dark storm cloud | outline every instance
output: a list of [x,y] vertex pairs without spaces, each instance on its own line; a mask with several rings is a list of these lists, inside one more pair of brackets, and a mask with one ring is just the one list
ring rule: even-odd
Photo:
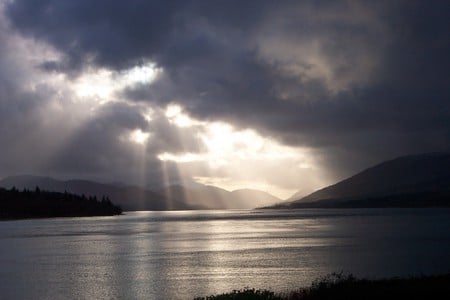
[[[69,178],[84,178],[105,181],[119,181],[132,183],[161,184],[162,173],[161,162],[155,157],[155,153],[176,149],[182,149],[199,152],[198,142],[189,138],[195,135],[182,130],[178,133],[169,122],[160,117],[165,111],[156,110],[154,119],[150,122],[143,117],[143,107],[112,102],[101,105],[80,100],[60,82],[56,84],[51,81],[55,79],[39,71],[34,64],[38,62],[40,51],[41,46],[31,41],[22,39],[13,34],[1,18],[0,21],[0,177],[24,173]],[[143,159],[143,146],[130,141],[130,133],[137,128],[149,132],[155,140],[147,150],[151,154]],[[172,178],[177,178],[178,174],[174,166],[166,162],[165,172]],[[170,139],[169,135],[181,134],[180,139]],[[35,53],[28,51],[36,49]]]
[[413,152],[450,150],[449,38],[450,14],[446,1],[355,2],[347,1],[68,1],[57,0],[27,1],[16,0],[8,5],[6,11],[12,25],[21,33],[46,41],[65,54],[63,61],[45,63],[47,69],[81,70],[87,64],[121,70],[146,61],[153,61],[165,71],[153,85],[128,88],[122,94],[134,101],[162,105],[179,101],[191,115],[201,119],[224,120],[241,127],[253,127],[288,144],[309,146],[321,151],[328,162],[343,174],[393,156]]
[[172,7],[179,7],[184,1],[132,1],[128,2],[103,0],[97,1],[45,1],[21,1],[15,2],[8,6],[7,11],[10,18],[19,30],[36,37],[44,39],[66,53],[68,66],[76,68],[88,59],[93,59],[99,64],[115,67],[119,67],[139,62],[142,57],[147,57],[159,51],[167,38],[166,33],[171,30],[175,11]]
[[76,173],[84,172],[91,173],[98,173],[122,169],[126,170],[127,165],[130,165],[132,158],[129,153],[132,149],[132,145],[128,142],[127,135],[130,131],[136,128],[145,128],[147,124],[140,113],[127,105],[117,104],[106,104],[89,120],[82,125],[69,140],[64,143],[64,148],[57,153],[52,161],[53,169],[60,168],[60,171],[64,171]]
[[[6,175],[10,172],[17,172],[25,165],[32,167],[36,166],[39,160],[44,160],[46,157],[46,140],[37,138],[33,135],[32,130],[38,130],[43,127],[42,120],[38,115],[41,108],[46,106],[48,102],[47,95],[51,89],[44,85],[36,85],[33,92],[23,87],[30,84],[33,79],[33,75],[29,73],[23,58],[21,56],[24,45],[20,44],[10,33],[7,29],[4,20],[0,18],[0,135],[0,175]],[[33,150],[32,155],[26,153],[23,149],[30,149],[31,146]]]

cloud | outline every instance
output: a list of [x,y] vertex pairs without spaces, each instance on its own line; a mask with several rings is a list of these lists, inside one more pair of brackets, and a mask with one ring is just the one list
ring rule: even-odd
[[[55,145],[51,153],[58,152],[61,169],[69,170],[67,163],[73,162],[73,173],[95,167],[103,173],[119,174],[138,154],[143,145],[123,143],[123,138],[138,129],[149,134],[145,149],[149,165],[156,170],[162,169],[157,155],[166,152],[175,155],[186,153],[201,154],[208,150],[198,135],[205,130],[201,122],[225,122],[238,130],[253,129],[260,135],[289,147],[309,149],[316,164],[332,177],[340,178],[376,162],[402,154],[430,151],[448,151],[450,147],[449,56],[449,13],[445,2],[392,1],[282,1],[113,1],[77,1],[51,0],[29,1],[15,0],[4,5],[9,29],[3,20],[1,40],[4,51],[0,54],[2,95],[0,104],[7,113],[3,122],[17,127],[9,132],[2,131],[1,138],[11,145],[3,156],[10,157],[19,149],[27,148],[27,138],[17,141],[12,137],[42,126],[42,142],[49,131],[52,136],[65,136],[68,143],[62,151]],[[73,92],[73,84],[91,71],[107,70],[113,76],[151,64],[160,71],[155,78],[139,84],[117,84],[104,107],[89,108],[90,98],[84,104]],[[175,104],[183,108],[186,116],[201,123],[181,128],[165,117],[166,107]],[[14,51],[14,47],[25,40],[40,45],[40,58],[30,68],[30,62],[22,59],[30,55],[30,48]],[[30,90],[23,88],[30,82],[34,84],[39,77],[53,79],[63,75],[63,84],[43,83]],[[55,110],[59,103],[76,111],[88,111],[68,118],[67,113]],[[196,166],[197,177],[205,175],[206,166]],[[217,177],[231,176],[229,170],[216,173]],[[52,126],[67,118],[73,120],[62,126]],[[20,114],[26,114],[26,124],[19,124]],[[50,153],[47,146],[41,146],[40,154]],[[42,110],[49,112],[49,121],[42,117]],[[6,170],[12,167],[4,160],[3,165]],[[290,176],[307,177],[291,171]],[[151,114],[150,121],[144,117]]]

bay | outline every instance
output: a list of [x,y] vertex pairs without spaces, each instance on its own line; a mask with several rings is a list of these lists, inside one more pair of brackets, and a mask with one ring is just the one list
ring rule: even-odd
[[0,222],[0,299],[187,299],[249,287],[286,291],[309,285],[316,278],[332,272],[344,271],[359,276],[369,278],[450,273],[450,209],[431,209],[328,209],[272,210],[186,211],[162,212],[127,212],[123,216],[105,217],[41,219]]

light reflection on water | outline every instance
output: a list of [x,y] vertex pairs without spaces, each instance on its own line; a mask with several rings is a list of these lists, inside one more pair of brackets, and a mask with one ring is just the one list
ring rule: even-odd
[[0,261],[0,299],[188,299],[198,296],[224,292],[245,287],[268,288],[283,291],[309,285],[314,278],[335,271],[347,271],[362,276],[391,276],[450,272],[450,209],[404,209],[271,211],[211,211],[177,212],[134,212],[115,217],[49,219],[0,222],[0,246],[2,250]]

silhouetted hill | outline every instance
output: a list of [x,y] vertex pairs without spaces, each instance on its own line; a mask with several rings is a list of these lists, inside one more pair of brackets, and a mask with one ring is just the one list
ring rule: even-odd
[[297,200],[302,198],[310,194],[315,191],[313,189],[303,190],[303,189],[296,192],[288,198],[284,200],[288,202]]
[[191,209],[191,207],[182,202],[176,200],[169,202],[161,195],[153,192],[149,190],[138,187],[105,184],[84,180],[71,180],[63,181],[46,177],[24,175],[8,177],[0,181],[0,186],[7,188],[15,187],[21,189],[34,189],[37,185],[42,189],[51,191],[60,192],[66,191],[70,193],[95,195],[97,197],[108,196],[114,204],[121,206],[123,210],[178,210]]
[[157,192],[164,195],[165,195],[166,199],[177,199],[197,209],[223,209],[232,208],[226,203],[228,191],[216,187],[201,185],[197,185],[194,187],[186,187],[179,185],[172,185],[161,190]]
[[[240,190],[235,190],[231,192],[231,199],[234,199],[234,201],[238,201],[242,206],[242,208],[252,208],[270,205],[280,202],[280,199],[266,192],[250,189],[238,189]],[[251,204],[251,207],[248,205]]]
[[450,206],[450,154],[444,153],[427,154],[406,156],[387,161],[365,170],[349,178],[315,192],[307,196],[283,206],[284,207],[412,207],[435,206]]
[[181,199],[193,207],[207,209],[249,209],[264,205],[271,205],[280,202],[280,199],[265,192],[247,189],[238,190],[231,192],[217,187],[197,184],[197,185],[188,188],[178,185],[174,185],[158,192],[165,195],[169,199]]
[[95,196],[87,197],[83,195],[81,196],[68,193],[48,192],[37,188],[33,191],[27,190],[20,191],[15,188],[9,190],[0,188],[0,219],[42,218],[53,217],[70,217],[93,216],[103,216],[118,215],[122,213],[121,208],[112,204],[108,197],[103,197],[99,202]]
[[128,186],[120,184],[105,184],[84,180],[71,180],[63,181],[45,177],[24,175],[8,177],[0,181],[0,186],[7,188],[16,187],[20,189],[26,188],[33,189],[38,186],[42,189],[59,192],[68,192],[78,194],[89,194],[99,197],[106,195],[110,198],[112,202],[120,206],[125,210],[177,210],[200,209],[238,209],[253,208],[264,205],[271,205],[280,202],[281,200],[265,192],[254,190],[239,190],[231,192],[225,190],[217,187],[198,184],[191,184],[186,187],[179,185],[174,185],[161,189],[156,192],[141,187],[133,186]]

